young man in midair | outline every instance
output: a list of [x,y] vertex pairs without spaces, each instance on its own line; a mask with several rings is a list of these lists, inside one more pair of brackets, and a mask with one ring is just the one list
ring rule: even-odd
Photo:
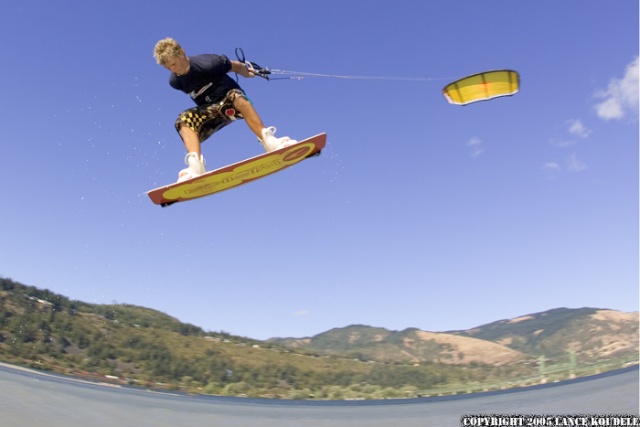
[[157,42],[154,51],[154,57],[158,63],[171,71],[169,82],[172,87],[190,95],[197,106],[181,113],[176,121],[175,126],[181,137],[187,150],[185,161],[188,167],[179,172],[178,182],[206,173],[205,162],[201,152],[200,144],[215,132],[233,120],[243,118],[249,127],[256,135],[267,152],[276,150],[297,142],[287,137],[275,138],[276,127],[265,127],[261,119],[237,82],[227,74],[233,72],[246,78],[254,77],[254,73],[243,63],[227,59],[225,55],[206,54],[187,56],[181,46],[173,38],[166,38]]

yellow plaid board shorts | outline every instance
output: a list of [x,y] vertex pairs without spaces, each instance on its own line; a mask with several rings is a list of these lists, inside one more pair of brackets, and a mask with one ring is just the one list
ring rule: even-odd
[[240,96],[247,98],[243,91],[236,89],[231,89],[221,101],[215,103],[199,105],[184,111],[179,115],[175,123],[175,128],[179,133],[181,125],[185,125],[197,134],[200,142],[204,141],[216,132],[230,123],[243,117],[233,106],[233,102]]

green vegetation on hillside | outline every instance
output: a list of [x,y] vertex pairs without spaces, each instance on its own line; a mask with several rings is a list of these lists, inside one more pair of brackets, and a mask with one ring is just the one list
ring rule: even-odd
[[[495,366],[474,362],[458,365],[426,361],[407,363],[390,358],[370,359],[371,351],[381,341],[386,355],[397,351],[409,336],[415,335],[415,330],[407,330],[405,335],[360,325],[320,334],[316,348],[293,348],[274,342],[265,342],[234,336],[224,332],[206,332],[194,325],[183,323],[165,314],[151,309],[125,304],[98,305],[75,301],[48,291],[0,278],[0,361],[102,381],[111,381],[152,388],[166,388],[198,393],[304,399],[312,397],[326,399],[413,397],[430,390],[486,388],[488,384],[509,383],[518,378],[536,375],[536,364],[528,362]],[[435,352],[443,346],[426,345]],[[346,345],[348,336],[352,343]]]
[[405,397],[413,391],[427,389],[442,384],[480,381],[493,373],[493,368],[467,369],[429,363],[418,366],[369,363],[342,357],[288,349],[276,345],[220,333],[207,333],[197,326],[183,323],[162,313],[145,308],[124,304],[98,305],[74,301],[46,290],[42,290],[0,278],[0,360],[46,370],[88,377],[117,377],[130,383],[147,387],[165,387],[203,393],[297,398],[394,397]]

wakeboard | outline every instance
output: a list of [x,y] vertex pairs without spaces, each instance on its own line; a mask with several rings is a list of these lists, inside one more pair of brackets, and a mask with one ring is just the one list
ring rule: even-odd
[[326,143],[326,132],[317,135],[280,149],[253,157],[206,173],[191,179],[171,184],[148,191],[147,194],[153,203],[164,207],[177,203],[191,200],[215,194],[239,186],[280,171],[307,158],[319,155]]

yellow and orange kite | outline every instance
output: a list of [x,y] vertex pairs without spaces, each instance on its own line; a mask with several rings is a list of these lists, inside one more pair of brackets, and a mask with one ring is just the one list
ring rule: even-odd
[[476,74],[462,78],[448,85],[442,90],[443,94],[449,103],[459,105],[465,105],[479,101],[483,101],[505,96],[510,96],[518,92],[520,83],[519,75],[516,71],[510,70],[496,70]]

